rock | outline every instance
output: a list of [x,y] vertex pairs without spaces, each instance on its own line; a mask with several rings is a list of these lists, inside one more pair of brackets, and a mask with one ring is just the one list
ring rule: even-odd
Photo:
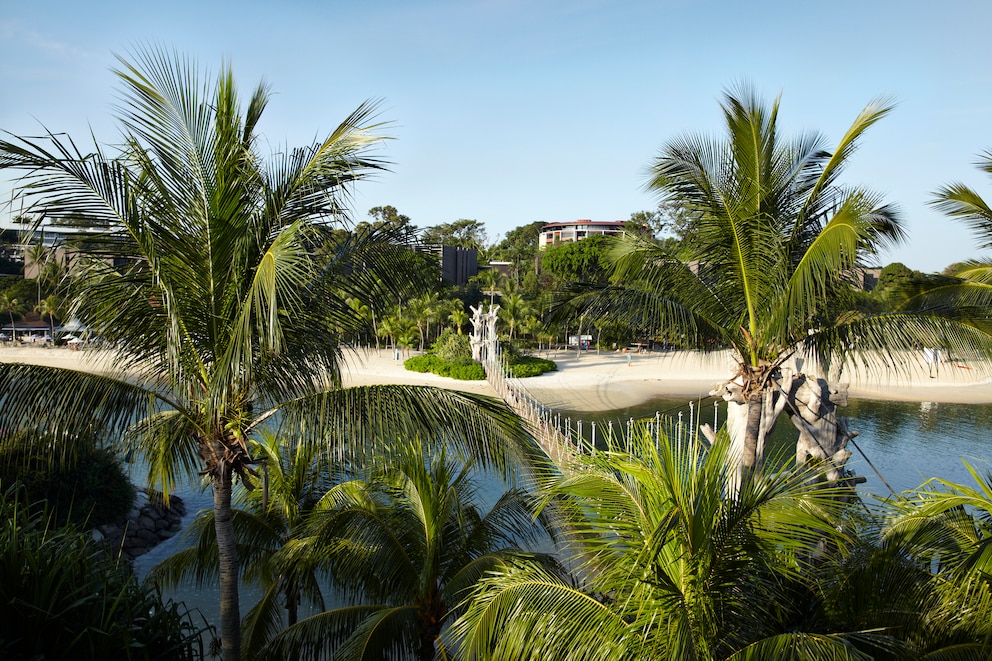
[[167,528],[163,529],[160,529],[156,531],[157,536],[162,540],[168,539],[174,536],[178,532]]
[[93,542],[98,544],[104,542],[105,536],[100,530],[95,528],[91,532],[91,538]]
[[158,535],[157,535],[149,530],[142,529],[136,532],[135,538],[149,547],[156,545],[160,541]]
[[146,530],[150,531],[155,529],[156,525],[156,520],[153,518],[146,515],[142,515],[137,522],[139,526],[142,530]]

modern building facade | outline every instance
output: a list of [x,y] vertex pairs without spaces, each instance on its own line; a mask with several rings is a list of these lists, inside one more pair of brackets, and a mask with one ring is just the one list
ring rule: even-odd
[[591,236],[601,235],[618,236],[624,235],[625,221],[595,221],[584,219],[569,222],[549,223],[545,224],[539,237],[539,249],[543,250],[557,243],[562,243],[578,241]]

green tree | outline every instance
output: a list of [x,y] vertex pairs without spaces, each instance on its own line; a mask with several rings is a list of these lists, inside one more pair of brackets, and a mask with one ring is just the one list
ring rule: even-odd
[[553,276],[563,285],[576,282],[595,283],[605,283],[608,277],[609,260],[607,251],[612,244],[611,237],[596,235],[578,241],[560,244],[549,248],[543,253],[541,260],[542,269]]
[[21,308],[21,303],[16,297],[12,297],[7,291],[0,292],[0,310],[8,314],[11,326],[11,339],[15,342],[17,338],[14,324],[14,317],[15,313],[19,315]]
[[410,231],[416,231],[416,226],[412,225],[410,217],[399,213],[397,209],[390,205],[374,207],[368,211],[368,216],[373,219],[373,225],[391,227],[395,229],[402,229]]
[[62,301],[57,295],[50,295],[39,302],[35,309],[42,319],[48,318],[50,326],[50,334],[54,340],[55,332],[54,324],[55,322],[55,315],[62,315]]
[[535,221],[526,225],[520,226],[508,231],[502,241],[493,248],[494,258],[512,262],[514,270],[518,273],[522,273],[524,278],[531,274],[536,274],[539,263],[539,243],[541,231],[545,225],[544,221]]
[[462,335],[464,326],[468,323],[470,319],[468,314],[462,307],[460,301],[458,301],[457,306],[449,312],[448,319],[456,328],[458,335]]
[[321,502],[311,524],[312,539],[293,544],[286,554],[315,558],[332,573],[333,581],[352,603],[313,615],[279,635],[268,649],[273,658],[284,659],[304,649],[342,659],[378,659],[383,658],[431,660],[448,654],[438,645],[442,631],[460,613],[465,595],[489,572],[510,562],[533,567],[539,559],[552,566],[550,559],[523,552],[543,537],[542,527],[535,523],[526,493],[515,489],[505,492],[488,511],[480,509],[471,465],[454,461],[445,452],[429,453],[416,441],[403,446],[385,460],[385,466],[367,479],[357,479],[335,486]]
[[838,527],[844,506],[837,501],[837,487],[808,488],[810,473],[761,469],[760,477],[744,486],[735,500],[725,496],[733,477],[727,468],[728,438],[723,434],[711,448],[692,436],[655,439],[653,428],[643,428],[630,442],[612,443],[592,457],[580,458],[576,469],[548,487],[545,502],[564,518],[565,540],[577,577],[570,582],[538,568],[514,566],[492,570],[471,598],[465,616],[452,627],[450,647],[466,660],[503,659],[740,659],[805,658],[861,659],[848,636],[820,631],[822,623],[795,621],[796,587],[810,574],[824,539],[831,540],[825,548],[846,543]]
[[650,186],[663,200],[684,208],[691,219],[690,229],[677,252],[634,238],[622,242],[615,253],[614,286],[579,297],[589,314],[616,318],[631,326],[652,329],[690,345],[731,347],[738,368],[721,391],[729,405],[728,422],[743,476],[763,460],[764,440],[784,410],[800,432],[796,461],[816,458],[833,477],[840,475],[847,458],[848,429],[835,415],[847,396],[803,364],[808,374],[785,364],[796,357],[811,358],[834,380],[847,360],[860,369],[893,369],[901,350],[942,345],[942,337],[966,354],[990,355],[990,334],[969,324],[924,313],[859,314],[847,274],[904,234],[894,210],[864,188],[839,185],[838,178],[865,131],[889,113],[891,107],[883,102],[872,103],[861,112],[834,150],[827,150],[822,137],[809,133],[787,141],[778,130],[779,101],[767,106],[746,86],[726,94],[722,103],[726,134],[723,139],[689,135],[669,141],[653,164]]
[[421,237],[423,242],[428,245],[454,246],[458,247],[481,250],[487,245],[487,235],[484,223],[471,219],[462,219],[449,223],[444,223],[426,228],[422,233]]
[[501,298],[501,306],[498,314],[509,327],[509,339],[512,341],[514,339],[517,326],[523,322],[531,313],[530,306],[520,293],[508,293]]
[[[125,440],[136,454],[146,459],[152,481],[171,491],[181,475],[204,474],[212,483],[219,569],[222,654],[229,661],[240,657],[239,562],[231,506],[234,478],[253,484],[255,462],[248,441],[260,425],[279,423],[284,437],[354,449],[389,440],[388,435],[418,429],[437,442],[449,440],[491,462],[505,462],[512,445],[496,445],[496,426],[511,433],[515,426],[509,413],[489,400],[434,389],[373,387],[340,390],[340,340],[333,328],[348,326],[353,313],[337,292],[358,292],[408,278],[410,273],[390,270],[397,249],[386,233],[363,233],[331,252],[329,224],[340,218],[341,198],[349,187],[383,165],[368,152],[381,141],[372,106],[362,105],[322,141],[263,158],[258,126],[269,97],[267,86],[258,86],[243,112],[232,73],[227,67],[208,85],[190,59],[139,49],[135,64],[120,58],[122,150],[112,156],[99,144],[87,155],[52,131],[43,141],[15,137],[0,142],[0,168],[24,170],[23,192],[36,195],[47,216],[72,211],[111,222],[111,234],[82,247],[127,260],[124,268],[115,270],[107,260],[94,260],[77,285],[75,308],[79,320],[107,339],[124,374],[118,378],[9,362],[0,367],[0,429],[42,424],[71,442],[74,430],[97,422],[126,429]],[[475,430],[451,437],[464,424]]]
[[[305,525],[320,499],[332,488],[327,451],[316,446],[299,444],[291,448],[273,434],[264,434],[251,445],[263,468],[265,477],[263,488],[242,491],[237,508],[232,509],[240,561],[241,579],[244,584],[256,587],[263,596],[242,621],[244,655],[254,659],[276,632],[299,621],[299,607],[324,610],[325,604],[314,562],[299,561],[287,566],[280,554],[289,544],[307,537]],[[201,587],[216,580],[219,572],[215,518],[214,511],[202,511],[191,524],[184,535],[194,540],[194,544],[166,559],[153,569],[148,577],[169,586],[189,584]]]

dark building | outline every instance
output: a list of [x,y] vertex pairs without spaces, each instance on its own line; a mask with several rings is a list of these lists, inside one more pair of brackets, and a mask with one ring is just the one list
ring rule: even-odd
[[478,263],[477,250],[450,246],[445,246],[434,249],[440,252],[441,275],[443,280],[453,285],[465,285],[469,279],[478,273]]

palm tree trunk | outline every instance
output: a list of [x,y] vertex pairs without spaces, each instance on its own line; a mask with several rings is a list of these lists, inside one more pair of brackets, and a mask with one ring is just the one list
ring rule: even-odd
[[230,467],[223,465],[218,468],[221,474],[215,476],[213,485],[215,526],[219,558],[220,600],[220,624],[222,659],[226,661],[240,661],[241,646],[240,641],[239,578],[239,567],[231,506],[232,488],[232,476]]

